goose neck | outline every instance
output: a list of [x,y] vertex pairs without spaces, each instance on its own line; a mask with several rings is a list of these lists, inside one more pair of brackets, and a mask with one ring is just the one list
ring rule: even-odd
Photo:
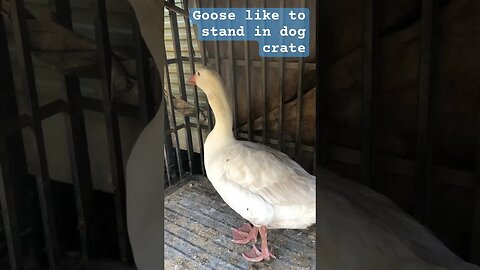
[[231,109],[228,101],[223,91],[219,91],[219,94],[215,95],[208,96],[209,102],[215,117],[215,125],[213,131],[212,129],[212,134],[215,134],[215,137],[219,138],[229,139],[233,139],[233,134],[232,130],[233,126],[233,118]]

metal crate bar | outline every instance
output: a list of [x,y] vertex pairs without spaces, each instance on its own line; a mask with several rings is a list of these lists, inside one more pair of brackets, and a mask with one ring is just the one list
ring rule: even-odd
[[53,116],[59,113],[63,112],[67,113],[68,111],[68,106],[64,99],[58,99],[56,100],[39,107],[39,114],[41,119],[43,120]]
[[[184,172],[183,173],[183,168],[180,153],[180,149],[179,138],[177,130],[177,125],[175,112],[173,100],[172,88],[171,84],[170,75],[168,64],[166,65],[165,66],[165,72],[167,83],[167,92],[170,110],[171,113],[172,123],[175,128],[173,130],[175,137],[176,146],[175,148],[177,160],[178,170],[179,176],[182,177]],[[165,58],[166,56],[166,51],[165,53]],[[166,123],[169,125],[169,122]]]
[[[121,103],[112,103],[113,110],[119,116],[127,117],[135,119],[140,119],[140,108],[134,105]],[[93,111],[103,113],[104,109],[103,101],[99,99],[88,97],[82,96],[79,101],[82,108]]]
[[24,115],[19,116],[10,118],[0,121],[0,137],[4,137],[9,136],[15,133],[17,133],[23,128],[32,126],[31,125],[31,118],[25,115]]
[[[439,166],[434,166],[434,168],[438,173],[435,174],[435,182],[462,188],[469,190],[473,189],[475,181],[475,177],[473,173]],[[385,172],[387,172],[409,177],[415,177],[415,160],[411,160],[380,154],[384,164]],[[354,149],[333,145],[329,145],[328,154],[329,161],[331,160],[357,166],[361,164],[361,151]]]
[[[247,108],[247,121],[248,139],[249,141],[253,141],[253,132],[252,119],[251,112],[252,114],[251,105],[251,94],[250,73],[250,61],[249,42],[245,40],[244,43],[244,61],[245,75],[246,91],[247,95],[246,96],[247,100],[246,104]],[[245,0],[245,8],[248,8],[248,0]],[[248,32],[247,27],[247,25],[245,25],[245,31]]]
[[170,129],[170,125],[168,117],[168,113],[166,104],[164,104],[164,125],[165,133],[164,150],[165,164],[167,176],[168,187],[171,187],[174,181],[173,177],[173,173],[172,173],[174,165],[173,158],[174,151],[173,146]]
[[[201,52],[201,60],[204,67],[208,66],[208,59],[209,61],[207,54],[206,47],[204,43],[205,42],[200,42]],[[211,131],[213,128],[213,118],[212,111],[210,106],[207,101],[207,113],[209,130]],[[201,5],[199,0],[196,0],[196,3],[197,7],[201,8]]]
[[[220,74],[221,70],[219,51],[219,45],[218,40],[214,40],[216,41],[213,41],[214,45],[214,53],[215,67],[218,73]],[[212,8],[216,8],[216,4],[215,0],[213,0],[212,3]],[[214,26],[217,27],[216,21],[215,20]]]
[[415,216],[425,224],[429,225],[430,220],[431,200],[431,180],[432,166],[431,153],[432,149],[431,132],[431,113],[432,83],[434,79],[433,62],[434,56],[433,45],[435,41],[434,33],[435,9],[435,0],[422,0],[421,40],[420,49],[421,54],[420,59],[419,87],[418,94],[417,123],[417,144],[416,173],[417,181],[415,201]]
[[[175,53],[178,77],[180,84],[180,90],[181,98],[187,101],[186,87],[185,82],[183,64],[181,60],[181,56],[180,39],[178,29],[179,29],[178,25],[177,16],[175,12],[169,10],[169,15],[172,35],[174,40],[174,49]],[[184,116],[184,121],[186,125],[186,131],[187,137],[186,135],[188,149],[187,149],[189,169],[190,174],[193,174],[193,165],[192,161],[193,157],[193,147],[192,134],[190,126],[190,121],[188,116]],[[169,0],[170,3],[174,5],[176,0]]]
[[[203,175],[206,175],[204,163],[204,152],[203,137],[200,120],[200,109],[198,93],[198,87],[193,85],[194,93],[194,102],[196,110],[197,124],[197,130],[198,142],[200,150],[201,168]],[[187,44],[188,42],[189,60],[190,68],[193,73],[195,73],[195,63],[194,56],[193,39],[191,33],[191,29],[189,19],[188,17],[184,17],[186,28]],[[188,6],[189,2],[188,0],[184,0],[184,9],[188,12],[189,8]]]
[[174,4],[176,3],[174,1],[173,3],[170,1],[165,1],[164,4],[165,8],[166,8],[170,11],[174,12],[182,16],[188,17],[189,15],[189,13],[187,9],[182,9]]
[[[202,64],[206,66],[206,63],[203,63],[204,58],[194,57],[194,62],[202,63]],[[176,58],[172,58],[174,59],[168,59],[166,60],[166,64],[173,64],[177,62]],[[190,57],[188,57],[182,56],[181,58],[182,62],[188,62],[190,61]],[[189,27],[191,28],[190,25]]]
[[[296,145],[296,143],[294,142],[284,141],[284,143],[283,148],[286,149],[286,148],[295,149]],[[309,145],[304,145],[304,144],[300,146],[302,150],[307,152],[312,153],[314,152],[314,147]],[[277,139],[269,138],[267,143],[271,145],[276,145],[278,144],[278,140]],[[248,133],[244,132],[239,132],[239,138],[244,139],[248,139]],[[260,141],[262,140],[262,136],[258,135],[255,135],[253,140]]]
[[[0,210],[4,226],[6,242],[10,264],[10,269],[15,270],[20,270],[24,269],[22,247],[19,223],[19,214],[15,192],[15,183],[19,183],[18,174],[16,176],[12,164],[12,160],[9,156],[8,145],[15,147],[24,147],[18,132],[22,126],[22,122],[20,117],[16,117],[18,114],[17,102],[15,96],[13,77],[10,58],[9,54],[7,36],[4,21],[2,16],[0,16],[0,60],[0,80],[2,83],[0,91],[4,94],[0,96],[0,131]],[[18,151],[17,149],[11,149],[21,158],[23,158],[22,171],[27,169],[23,151]],[[6,132],[2,134],[6,128],[12,126],[19,129],[12,129],[12,132]],[[10,139],[17,140],[12,145]],[[14,120],[15,124],[7,120]]]
[[[237,102],[236,98],[237,100],[236,78],[235,80],[236,69],[234,57],[234,48],[233,41],[229,39],[228,44],[228,58],[230,70],[232,87],[232,104],[233,118],[233,122],[234,134],[235,138],[238,138],[238,130],[237,115],[238,109]],[[232,0],[228,0],[228,8],[232,8]]]
[[138,87],[140,114],[142,121],[145,125],[151,121],[155,115],[155,111],[154,96],[150,73],[150,65],[149,63],[150,55],[145,43],[142,38],[139,25],[132,7],[130,7],[130,11],[132,24],[133,46],[135,51],[136,65],[136,76]]
[[[261,60],[262,64],[261,69],[262,67],[262,82],[261,80],[262,86],[263,110],[261,111],[263,112],[262,127],[263,130],[262,143],[265,144],[267,143],[268,131],[268,104],[267,83],[267,62],[266,57],[262,57]],[[266,8],[266,0],[263,0],[263,8]],[[262,21],[262,22],[262,27],[266,26],[264,21]],[[264,35],[262,38],[265,39]]]
[[[68,104],[67,109],[69,118],[68,143],[72,175],[76,206],[78,228],[80,236],[80,241],[82,260],[85,261],[92,255],[92,250],[94,243],[92,230],[93,224],[93,203],[92,198],[93,188],[88,147],[86,132],[84,113],[82,108],[79,103],[81,96],[80,84],[78,79],[70,76],[64,76]],[[71,14],[70,2],[63,0],[54,0],[53,3],[58,22],[70,30],[73,28]]]
[[17,204],[16,203],[15,180],[14,172],[12,170],[12,166],[7,153],[6,137],[0,137],[0,203],[5,234],[10,264],[10,269],[15,270],[19,270],[24,269],[23,260],[22,244],[19,229],[19,220]]
[[171,156],[169,152],[167,150],[165,146],[164,151],[164,158],[166,162],[165,165],[166,170],[167,174],[167,179],[168,187],[172,186],[173,181],[172,176],[172,169],[170,165],[168,164],[172,164],[171,161]]
[[301,129],[302,125],[301,125],[303,118],[302,110],[303,108],[303,92],[302,94],[303,82],[304,60],[303,58],[299,58],[298,63],[298,75],[297,92],[296,115],[296,138],[295,155],[295,159],[298,163],[300,157],[301,149],[300,147],[302,143],[302,134]]
[[[278,96],[279,101],[278,106],[278,146],[277,145],[278,150],[283,151],[283,130],[284,108],[284,93],[285,89],[284,80],[284,73],[285,59],[284,57],[280,57],[280,62],[278,67],[279,71],[280,84]],[[280,0],[280,8],[285,8],[285,0]],[[281,20],[282,26],[284,23],[284,14],[281,18],[282,22]],[[283,37],[282,35],[281,40],[283,43]],[[272,64],[272,62],[269,63]]]
[[46,250],[46,252],[50,269],[56,269],[59,256],[59,251],[54,212],[50,186],[50,181],[44,141],[44,137],[41,117],[39,113],[40,109],[35,81],[34,71],[28,37],[28,31],[26,23],[26,12],[23,0],[12,1],[12,18],[14,38],[18,49],[18,58],[21,67],[19,73],[26,91],[29,104],[29,108],[32,119],[32,127],[35,137],[39,171],[36,177],[36,181],[39,199]]
[[[301,151],[302,137],[302,132],[301,125],[303,118],[302,110],[303,108],[303,84],[304,62],[304,58],[302,57],[298,59],[298,64],[297,87],[297,91],[296,114],[296,135],[295,156],[295,160],[298,162],[300,158]],[[300,7],[305,7],[305,0],[300,1]]]
[[111,73],[111,67],[112,59],[106,11],[105,0],[92,0],[94,12],[94,17],[95,35],[99,53],[99,58],[101,73],[101,84],[103,96],[103,106],[106,126],[110,164],[111,168],[112,178],[115,191],[114,194],[118,239],[120,254],[122,261],[127,262],[131,260],[131,253],[129,240],[127,232],[126,221],[126,201],[125,178],[123,166],[123,161],[120,138],[118,117],[116,112],[113,107],[112,102]]
[[[44,105],[39,108],[41,118],[45,119],[59,113],[68,113],[69,109],[68,110],[69,106],[65,100],[61,99],[57,99]],[[112,103],[113,109],[114,111],[118,112],[117,115],[130,118],[137,119],[141,118],[140,108],[139,106],[123,103]],[[79,107],[92,111],[97,112],[103,113],[103,101],[99,99],[88,97],[83,96],[79,96]]]
[[363,183],[375,189],[374,165],[375,160],[376,115],[375,113],[376,109],[377,83],[378,63],[377,59],[378,53],[378,33],[377,10],[376,5],[379,3],[375,0],[367,0],[364,7],[363,44],[363,80],[362,103],[362,120],[363,124],[362,141],[362,153],[361,176]]
[[[219,75],[221,75],[221,65],[219,53],[219,45],[218,40],[214,40],[216,41],[213,41],[214,45],[214,51],[215,67]],[[216,8],[215,0],[213,0],[212,3],[212,8]],[[215,27],[217,27],[217,21],[215,21],[214,24]]]
[[327,126],[327,101],[326,89],[329,89],[330,85],[329,79],[328,66],[331,61],[333,49],[331,43],[332,38],[328,27],[330,15],[326,3],[320,0],[317,4],[317,24],[320,30],[322,28],[322,33],[316,35],[316,42],[319,48],[318,53],[318,59],[319,59],[317,67],[317,78],[318,80],[316,92],[316,136],[315,147],[317,155],[316,163],[316,167],[325,167],[327,164],[327,152],[328,148],[327,139],[327,135],[328,131]]
[[[181,124],[176,127],[170,128],[171,127],[167,128],[169,129],[165,128],[165,132],[168,134],[174,133],[174,132],[179,130],[185,128],[185,124]],[[195,127],[195,125],[193,124],[191,124],[191,127]],[[202,128],[207,129],[205,126],[202,126]]]
[[[297,70],[298,66],[298,63],[294,62],[284,62],[284,66],[287,70],[290,69]],[[252,67],[260,67],[261,69],[262,61],[258,60],[249,59],[248,64]],[[304,63],[304,68],[307,70],[315,70],[316,68],[316,64],[314,63]],[[281,65],[281,61],[269,60],[271,61],[268,61],[270,67],[277,68]],[[242,59],[236,59],[235,62],[236,66],[241,66],[245,67],[246,63],[248,62]],[[222,59],[223,64],[228,64],[228,60]],[[210,58],[211,61],[214,58]]]

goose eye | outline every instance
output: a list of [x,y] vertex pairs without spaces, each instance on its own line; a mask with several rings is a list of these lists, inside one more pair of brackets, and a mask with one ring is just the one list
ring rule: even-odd
[[197,75],[200,76],[200,72],[197,72]]

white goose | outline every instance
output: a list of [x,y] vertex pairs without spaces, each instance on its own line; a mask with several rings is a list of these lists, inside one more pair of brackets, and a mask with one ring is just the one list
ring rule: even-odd
[[255,241],[259,231],[261,236],[261,252],[253,245],[252,250],[242,254],[247,260],[255,262],[275,258],[268,248],[267,241],[267,228],[303,229],[315,223],[315,177],[307,172],[285,154],[261,144],[236,140],[233,135],[233,117],[222,80],[216,72],[207,68],[201,68],[190,78],[189,83],[196,85],[204,91],[215,116],[215,126],[206,139],[204,147],[205,151],[205,167],[208,178],[223,200],[235,211],[254,225],[245,224],[237,229],[232,229],[234,242],[244,244]]

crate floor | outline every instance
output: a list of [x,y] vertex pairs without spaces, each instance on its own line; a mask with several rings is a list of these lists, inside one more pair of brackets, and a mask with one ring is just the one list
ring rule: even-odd
[[249,263],[241,256],[241,252],[251,250],[251,243],[247,245],[237,245],[231,241],[231,228],[240,226],[246,221],[226,205],[207,179],[202,178],[198,181],[191,181],[167,193],[165,200],[165,269],[315,269],[315,230],[314,226],[306,230],[268,230],[268,237],[269,244],[277,258],[267,262]]

